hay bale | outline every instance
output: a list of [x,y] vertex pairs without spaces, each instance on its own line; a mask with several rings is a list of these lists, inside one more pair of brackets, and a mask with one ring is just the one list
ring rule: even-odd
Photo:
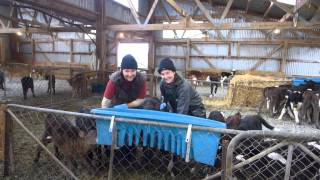
[[227,95],[224,100],[216,101],[211,102],[205,101],[205,104],[217,107],[226,107],[228,108],[233,107],[257,107],[260,105],[263,95],[263,89],[266,87],[283,85],[284,84],[290,84],[290,81],[283,78],[276,77],[272,76],[260,76],[249,74],[243,75],[237,75],[231,80],[228,91]]

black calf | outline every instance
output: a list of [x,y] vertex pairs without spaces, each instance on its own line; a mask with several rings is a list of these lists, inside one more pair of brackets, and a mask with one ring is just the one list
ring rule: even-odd
[[34,86],[33,79],[31,77],[28,77],[26,76],[22,78],[21,81],[23,92],[24,99],[27,99],[27,94],[29,87],[31,90],[34,98],[35,96],[34,90]]
[[[217,76],[211,76],[211,75],[207,77],[207,79],[210,83],[210,98],[212,98],[217,92],[217,88],[218,90],[220,78]],[[213,93],[214,91],[214,95]]]
[[0,89],[4,90],[4,89],[5,75],[3,71],[0,71]]

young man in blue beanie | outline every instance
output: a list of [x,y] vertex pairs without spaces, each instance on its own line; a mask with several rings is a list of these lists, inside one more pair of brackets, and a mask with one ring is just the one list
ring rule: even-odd
[[101,105],[103,109],[104,108],[114,107],[121,108],[133,108],[138,107],[142,105],[146,94],[146,81],[144,77],[141,73],[137,72],[137,67],[138,69],[137,63],[135,59],[132,55],[127,55],[123,57],[121,64],[121,70],[115,72],[111,75],[106,87]]
[[164,98],[164,102],[166,107],[171,107],[169,108],[172,112],[177,113],[200,117],[206,118],[206,112],[200,96],[197,91],[195,91],[189,83],[183,78],[176,73],[176,69],[171,59],[169,58],[164,58],[160,63],[158,71],[162,78],[160,83],[160,87],[161,93]]

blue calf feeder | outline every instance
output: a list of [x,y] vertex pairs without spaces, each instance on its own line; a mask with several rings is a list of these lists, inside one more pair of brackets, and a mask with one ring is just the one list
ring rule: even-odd
[[320,78],[296,78],[298,79],[293,79],[292,81],[292,85],[295,86],[299,86],[307,83],[306,82],[306,81],[311,80],[315,82],[316,84],[320,85]]
[[[139,144],[140,136],[141,131],[143,134],[143,146],[155,148],[173,153],[183,158],[187,161],[192,160],[208,165],[214,165],[219,144],[221,134],[217,133],[194,130],[190,131],[192,126],[199,126],[217,128],[226,128],[225,123],[215,121],[186,115],[155,111],[138,109],[120,109],[110,108],[104,109],[98,108],[100,109],[92,109],[90,113],[106,116],[115,116],[115,118],[123,118],[135,120],[144,120],[158,122],[188,125],[189,129],[181,128],[162,127],[151,125],[144,125],[131,123],[117,122],[116,126],[117,132],[117,146],[121,147],[124,145],[132,146],[134,144]],[[103,145],[112,145],[112,135],[109,131],[110,121],[102,120],[96,120],[97,130],[97,143]],[[191,138],[191,143],[186,143],[190,140]]]

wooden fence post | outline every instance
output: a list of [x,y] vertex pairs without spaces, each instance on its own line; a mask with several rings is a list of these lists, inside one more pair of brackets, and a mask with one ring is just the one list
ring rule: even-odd
[[3,175],[5,176],[9,176],[12,168],[11,169],[12,161],[12,135],[12,123],[11,119],[9,115],[6,111],[7,110],[7,106],[6,103],[2,102],[0,102],[0,139],[1,137],[0,144],[0,160],[4,161],[3,162]]

